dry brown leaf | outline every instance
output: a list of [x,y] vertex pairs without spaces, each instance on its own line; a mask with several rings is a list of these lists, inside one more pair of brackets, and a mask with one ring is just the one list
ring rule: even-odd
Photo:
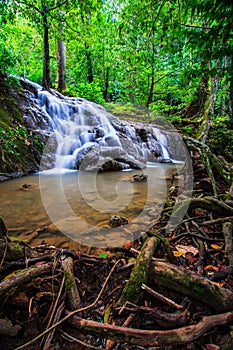
[[193,246],[189,245],[185,246],[187,245],[180,245],[182,244],[178,245],[175,246],[177,250],[178,251],[182,252],[184,254],[188,253],[192,253],[194,256],[198,254],[199,254],[199,253],[198,249]]

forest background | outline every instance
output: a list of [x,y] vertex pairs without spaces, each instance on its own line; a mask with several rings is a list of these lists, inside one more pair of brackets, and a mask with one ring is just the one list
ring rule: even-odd
[[114,113],[125,108],[129,111],[134,104],[147,107],[152,111],[155,119],[157,114],[163,115],[184,134],[194,137],[203,142],[207,142],[214,152],[225,156],[228,161],[233,161],[233,111],[233,32],[232,28],[233,6],[231,0],[183,0],[159,1],[143,0],[139,2],[132,0],[115,1],[111,0],[55,0],[1,0],[0,5],[0,71],[3,76],[6,72],[14,77],[23,77],[43,85],[46,89],[55,88],[65,94],[82,97],[103,105]]

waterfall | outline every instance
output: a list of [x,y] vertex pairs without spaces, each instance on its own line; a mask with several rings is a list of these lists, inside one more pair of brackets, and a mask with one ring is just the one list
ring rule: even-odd
[[[41,130],[50,130],[53,136],[53,146],[55,138],[56,148],[53,155],[53,163],[50,168],[56,168],[75,169],[80,168],[81,164],[85,164],[85,170],[92,170],[97,168],[104,171],[109,170],[121,170],[131,168],[141,169],[145,167],[148,161],[157,162],[162,160],[171,158],[168,149],[166,135],[157,128],[140,124],[123,121],[110,114],[101,106],[81,98],[67,97],[53,90],[49,92],[45,90],[39,85],[28,81],[23,81],[26,86],[30,86],[30,91],[34,88],[34,96],[30,96],[31,100],[30,115],[25,115],[25,120],[33,128],[40,126]],[[104,164],[108,164],[107,168]]]
[[170,155],[168,149],[167,142],[167,138],[165,134],[161,132],[161,130],[157,128],[153,128],[154,133],[161,148],[162,154],[162,160],[168,160],[170,159]]

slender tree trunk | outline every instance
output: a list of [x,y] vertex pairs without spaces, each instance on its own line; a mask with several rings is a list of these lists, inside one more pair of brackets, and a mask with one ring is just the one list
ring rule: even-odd
[[151,74],[151,79],[150,90],[147,102],[147,106],[148,108],[151,103],[152,103],[153,99],[154,92],[155,78],[155,74],[154,63],[155,59],[154,61],[155,53],[155,46],[153,42],[152,45],[152,57]]
[[150,86],[150,90],[147,102],[147,106],[148,108],[150,104],[151,104],[153,100],[154,89],[155,77],[154,66],[152,66],[151,82]]
[[198,89],[196,93],[195,98],[189,105],[185,110],[183,114],[183,117],[187,118],[191,118],[191,119],[198,115],[201,115],[204,109],[204,106],[208,97],[208,79],[209,79],[208,75],[203,75],[205,76],[202,76]]
[[[223,91],[223,95],[221,103],[221,117],[225,117],[226,111],[226,92],[227,88],[226,83],[226,76],[223,80],[222,91]],[[225,70],[228,71],[229,63],[229,56],[226,55],[225,58],[224,67],[225,65]]]
[[43,21],[43,26],[44,34],[43,38],[44,44],[44,63],[43,72],[42,85],[48,90],[52,87],[50,71],[50,58],[49,39],[49,27],[47,15],[48,14],[48,10],[46,5],[43,5],[42,15]]
[[66,52],[66,48],[65,43],[63,39],[61,39],[58,44],[58,90],[61,91],[61,92],[66,90]]
[[85,42],[86,56],[87,72],[88,83],[92,83],[94,79],[92,64],[91,54],[89,45]]
[[233,55],[231,58],[231,78],[229,90],[229,95],[230,99],[229,104],[229,128],[232,129],[233,129]]
[[200,132],[198,135],[198,139],[203,143],[205,143],[207,139],[210,128],[212,118],[213,118],[214,113],[214,109],[218,87],[218,76],[213,77],[215,78],[210,78],[210,83],[208,98],[205,105],[203,113],[201,126],[200,128]]
[[103,95],[104,98],[106,102],[109,101],[108,95],[109,79],[109,67],[106,68],[105,77],[105,89]]

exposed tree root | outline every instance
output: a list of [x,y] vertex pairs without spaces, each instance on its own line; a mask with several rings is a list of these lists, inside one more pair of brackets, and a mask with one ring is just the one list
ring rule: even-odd
[[5,293],[14,287],[16,287],[20,286],[20,285],[30,281],[34,278],[40,276],[50,273],[51,273],[54,268],[54,263],[50,263],[46,264],[40,265],[39,266],[26,269],[11,275],[0,283],[0,295],[4,294]]
[[73,259],[69,256],[64,259],[63,264],[65,280],[65,285],[66,291],[68,295],[70,301],[71,309],[74,310],[81,306],[81,301],[80,297],[76,284],[73,268]]
[[192,297],[210,306],[214,310],[218,312],[225,312],[233,309],[233,292],[225,288],[220,288],[217,284],[212,282],[208,279],[191,272],[181,267],[177,267],[172,264],[165,262],[159,262],[153,262],[150,271],[150,283],[155,282],[159,285],[184,294]]
[[72,316],[68,321],[71,325],[87,332],[95,333],[102,336],[119,342],[142,346],[160,346],[177,345],[186,344],[194,341],[208,331],[217,327],[225,325],[233,321],[233,312],[227,312],[227,313],[204,317],[200,322],[195,325],[188,326],[177,329],[162,331],[154,330],[145,330],[129,328],[105,324],[90,320],[86,320],[76,316]]
[[132,272],[130,278],[125,287],[122,293],[118,304],[121,305],[125,304],[125,302],[129,302],[136,303],[138,302],[141,296],[142,292],[142,287],[141,289],[143,283],[147,283],[149,268],[154,251],[158,245],[159,245],[160,241],[159,237],[153,237],[148,239],[143,246],[141,251],[137,259],[136,263]]

